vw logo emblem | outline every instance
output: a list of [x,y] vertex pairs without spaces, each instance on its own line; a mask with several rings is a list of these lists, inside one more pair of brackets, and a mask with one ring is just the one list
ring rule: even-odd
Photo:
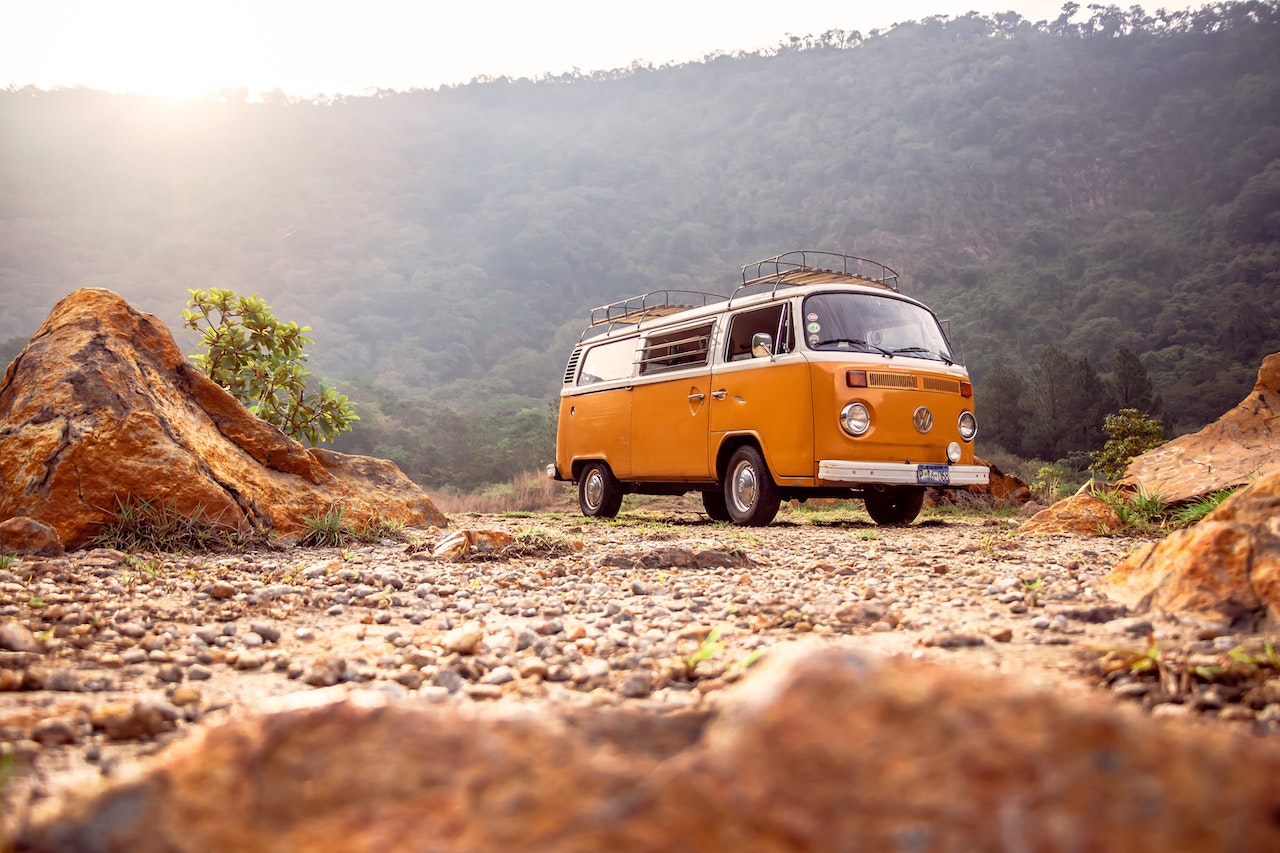
[[913,415],[913,422],[916,429],[921,433],[927,433],[931,430],[933,423],[933,417],[931,412],[926,406],[920,406],[915,411]]

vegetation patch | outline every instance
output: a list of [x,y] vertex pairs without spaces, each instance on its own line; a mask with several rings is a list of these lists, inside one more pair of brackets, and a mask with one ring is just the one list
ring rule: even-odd
[[179,510],[174,500],[166,502],[129,496],[117,499],[117,506],[110,519],[102,524],[102,530],[92,541],[93,546],[124,551],[183,552],[236,549],[267,544],[260,536],[244,533],[237,527],[210,517],[202,505],[198,505],[188,514]]
[[1107,648],[1098,650],[1093,666],[1103,683],[1120,696],[1140,701],[1147,709],[1162,704],[1186,705],[1196,712],[1259,720],[1280,710],[1280,658],[1271,640],[1256,638],[1222,653],[1206,654],[1167,649],[1153,637],[1149,637],[1146,649]]
[[403,524],[378,517],[363,523],[355,523],[347,516],[343,505],[335,503],[319,517],[304,517],[304,521],[310,529],[299,544],[311,547],[341,547],[354,542],[367,543],[376,543],[387,539],[404,540]]

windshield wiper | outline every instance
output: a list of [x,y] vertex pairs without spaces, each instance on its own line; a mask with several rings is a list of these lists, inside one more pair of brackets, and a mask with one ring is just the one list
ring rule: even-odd
[[838,344],[842,343],[863,348],[866,351],[874,351],[879,352],[888,357],[893,358],[894,352],[870,343],[866,340],[845,338],[832,338],[822,340],[812,346],[816,347],[814,348],[832,344]]
[[949,358],[941,353],[921,347],[914,346],[908,347],[897,348],[893,350],[893,354],[920,354],[940,360],[949,365],[954,365],[954,362]]

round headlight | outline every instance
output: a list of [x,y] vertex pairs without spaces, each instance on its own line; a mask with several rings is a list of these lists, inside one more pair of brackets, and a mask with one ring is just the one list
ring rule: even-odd
[[948,459],[953,465],[960,461],[962,454],[962,448],[959,443],[953,441],[948,444],[947,449],[947,455]]
[[966,411],[960,415],[958,422],[958,428],[961,438],[966,441],[971,441],[976,434],[977,428],[976,419],[972,412]]
[[853,436],[859,436],[863,434],[869,429],[871,422],[869,411],[863,403],[855,402],[845,405],[840,414],[840,423],[845,432]]

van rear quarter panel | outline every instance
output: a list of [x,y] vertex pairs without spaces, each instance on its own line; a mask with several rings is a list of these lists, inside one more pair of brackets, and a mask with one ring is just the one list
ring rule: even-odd
[[[951,441],[960,442],[962,449],[960,464],[973,464],[973,445],[960,439],[957,424],[960,414],[973,408],[971,399],[964,398],[958,392],[927,390],[919,388],[849,388],[845,373],[850,369],[909,374],[917,377],[932,376],[958,385],[959,379],[955,374],[908,367],[869,367],[866,363],[817,362],[812,365],[815,426],[815,460],[830,460],[927,463],[947,463],[946,448]],[[839,425],[839,414],[846,403],[862,400],[871,412],[873,426],[865,435],[856,438],[849,436]],[[920,433],[913,424],[913,413],[922,405],[928,407],[933,416],[933,427],[927,434]]]
[[630,439],[632,391],[625,386],[582,393],[561,395],[557,439],[557,467],[563,476],[571,476],[574,459],[604,459],[618,478],[630,477],[632,467]]

